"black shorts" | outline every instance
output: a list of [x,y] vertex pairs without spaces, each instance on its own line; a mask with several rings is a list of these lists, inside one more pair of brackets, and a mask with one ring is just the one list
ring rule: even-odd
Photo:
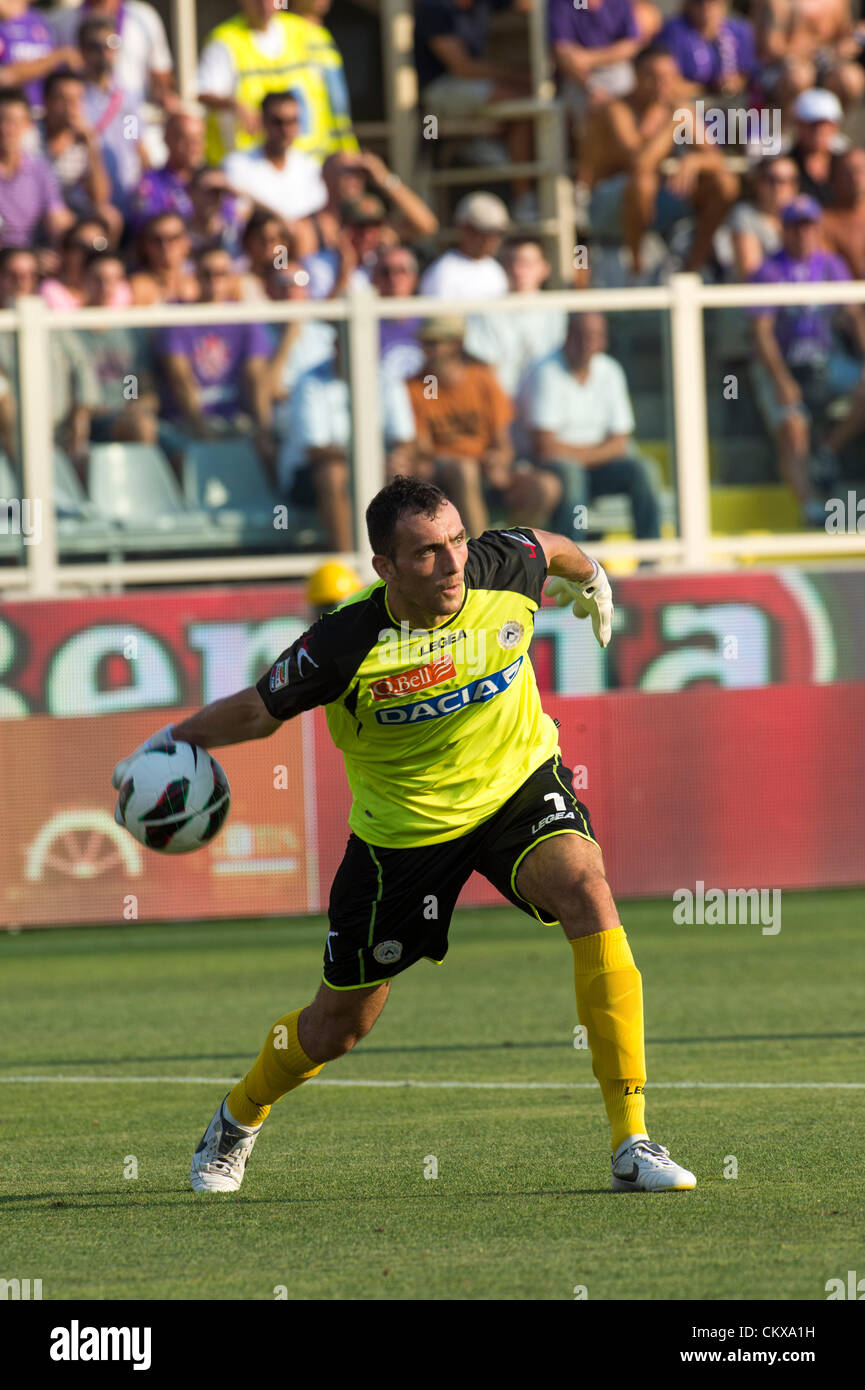
[[534,845],[555,834],[575,833],[596,843],[587,808],[574,795],[571,772],[556,755],[535,771],[494,815],[463,837],[430,846],[411,848],[385,848],[372,845],[352,834],[332,885],[329,907],[330,928],[324,954],[324,980],[334,989],[364,988],[394,977],[423,957],[441,963],[447,952],[450,920],[461,890],[474,870],[486,877],[505,898],[543,924],[556,923],[516,892],[515,879],[522,860]]

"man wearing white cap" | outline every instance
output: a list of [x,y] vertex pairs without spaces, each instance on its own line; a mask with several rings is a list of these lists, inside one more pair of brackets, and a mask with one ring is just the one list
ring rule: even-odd
[[840,127],[844,118],[841,103],[834,93],[826,89],[812,88],[799,94],[792,110],[796,123],[796,140],[790,154],[800,171],[800,191],[814,198],[824,207],[832,202],[831,176],[833,157],[849,149],[849,142],[841,133]]
[[509,213],[501,199],[488,193],[477,192],[468,195],[461,200],[454,213],[454,221],[458,231],[457,246],[444,254],[428,267],[421,279],[419,287],[420,294],[448,298],[495,298],[508,293],[508,281],[503,267],[495,257],[509,224]]

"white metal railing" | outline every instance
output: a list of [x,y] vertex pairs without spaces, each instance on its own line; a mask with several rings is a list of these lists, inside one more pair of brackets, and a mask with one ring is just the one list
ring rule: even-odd
[[[839,559],[865,555],[865,535],[803,532],[754,536],[712,536],[711,529],[703,315],[706,309],[760,305],[865,303],[865,281],[827,284],[705,286],[695,274],[674,275],[668,285],[644,289],[551,291],[489,299],[444,300],[436,298],[382,299],[362,288],[343,299],[288,304],[271,302],[204,304],[51,311],[38,296],[22,298],[13,309],[0,311],[0,332],[17,331],[24,496],[33,499],[54,497],[52,412],[46,408],[46,382],[50,391],[49,335],[52,331],[251,322],[284,323],[292,319],[345,321],[348,327],[353,448],[355,551],[347,560],[371,575],[362,520],[367,503],[384,482],[380,419],[378,327],[380,320],[460,314],[507,314],[533,309],[616,312],[663,311],[671,315],[671,375],[680,529],[678,537],[656,541],[600,542],[591,549],[600,558],[666,559],[687,570],[702,570],[738,556],[824,556],[829,548]],[[59,563],[53,505],[44,505],[41,543],[23,547],[24,563],[0,568],[0,588],[34,597],[139,583],[194,582],[300,576],[326,557],[298,554],[98,563]]]

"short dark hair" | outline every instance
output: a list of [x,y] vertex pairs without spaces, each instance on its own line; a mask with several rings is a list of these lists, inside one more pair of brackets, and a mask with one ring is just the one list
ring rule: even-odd
[[11,105],[23,105],[30,112],[30,103],[24,90],[17,87],[11,87],[4,89],[0,89],[0,107]]
[[289,101],[300,107],[300,99],[295,91],[289,89],[275,92],[268,92],[262,100],[260,109],[263,117],[267,116],[272,107],[279,106]]
[[85,273],[89,272],[93,267],[105,263],[115,261],[119,263],[123,266],[125,275],[125,266],[122,257],[118,251],[109,249],[98,250],[94,249],[86,254],[84,261],[84,269]]
[[81,22],[78,31],[77,38],[79,47],[83,47],[85,42],[93,35],[104,31],[113,32],[115,28],[115,20],[112,15],[105,13],[92,13]]
[[379,491],[367,507],[366,514],[367,533],[374,554],[394,558],[395,552],[394,535],[397,523],[404,514],[421,514],[432,519],[449,500],[443,491],[434,484],[404,475],[396,475],[388,485]]
[[79,218],[63,233],[60,244],[62,250],[67,250],[74,246],[79,235],[82,227],[93,225],[99,225],[106,239],[106,248],[110,232],[109,224],[98,213],[91,216],[83,216]]
[[276,222],[286,233],[286,239],[288,239],[288,233],[283,220],[277,213],[260,207],[250,216],[243,229],[241,237],[242,243],[245,247],[250,238],[269,222]]
[[535,247],[545,259],[548,259],[545,247],[542,239],[531,234],[516,234],[506,240],[501,250],[500,255],[512,253],[522,246],[531,245]]
[[212,239],[199,246],[193,253],[192,259],[196,267],[200,267],[203,262],[209,257],[214,254],[226,255],[233,266],[233,260],[229,251],[218,239]]
[[651,43],[638,52],[633,61],[636,68],[649,61],[653,60],[659,57],[671,58],[672,56],[670,48],[660,42],[656,41]]
[[38,263],[35,250],[31,247],[25,246],[5,246],[0,249],[0,273],[5,271],[10,261],[15,257],[22,254],[32,257],[36,261],[38,269]]
[[56,87],[65,82],[73,82],[84,88],[85,80],[82,74],[68,70],[53,71],[44,79],[43,88],[43,102],[47,100],[53,93]]
[[142,239],[146,239],[151,234],[158,223],[168,219],[174,219],[179,221],[184,224],[184,231],[188,230],[183,217],[177,211],[167,208],[154,214],[145,220],[139,228],[139,235]]

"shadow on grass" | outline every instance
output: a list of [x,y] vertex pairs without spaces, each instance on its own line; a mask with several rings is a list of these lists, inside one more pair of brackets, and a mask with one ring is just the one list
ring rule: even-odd
[[[98,1057],[31,1058],[28,1062],[28,1075],[41,1067],[115,1066],[129,1064],[178,1062],[236,1062],[241,1070],[249,1065],[249,1053],[230,1053],[208,1052],[196,1054],[146,1054],[109,1058],[103,1054]],[[466,1043],[375,1046],[361,1041],[349,1056],[360,1054],[398,1056],[402,1055],[542,1050],[560,1050],[568,1043],[559,1039],[546,1041],[505,1041],[494,1043]],[[848,1032],[703,1035],[694,1037],[646,1037],[647,1044],[668,1046],[730,1043],[823,1041],[865,1038],[865,1030]]]
[[[161,1189],[127,1201],[118,1200],[121,1194],[110,1190],[102,1192],[85,1192],[64,1197],[55,1192],[0,1195],[0,1207],[13,1211],[16,1203],[25,1208],[38,1202],[61,1211],[75,1212],[106,1209],[112,1206],[124,1208],[132,1204],[149,1207],[188,1206],[192,1201],[200,1204],[229,1198],[236,1203],[259,1207],[275,1204],[281,1206],[316,1206],[328,1204],[367,1202],[376,1206],[382,1203],[430,1201],[428,1197],[418,1194],[383,1194],[380,1190],[365,1195],[353,1190],[334,1196],[264,1196],[258,1197],[247,1193],[201,1193],[190,1190]],[[585,1189],[552,1190],[540,1189],[489,1192],[481,1191],[440,1192],[435,1201],[496,1200],[521,1197],[533,1199],[544,1198],[564,1198],[580,1196],[624,1196],[633,1194],[614,1192],[609,1186]],[[84,1201],[80,1198],[106,1198],[102,1201]]]

